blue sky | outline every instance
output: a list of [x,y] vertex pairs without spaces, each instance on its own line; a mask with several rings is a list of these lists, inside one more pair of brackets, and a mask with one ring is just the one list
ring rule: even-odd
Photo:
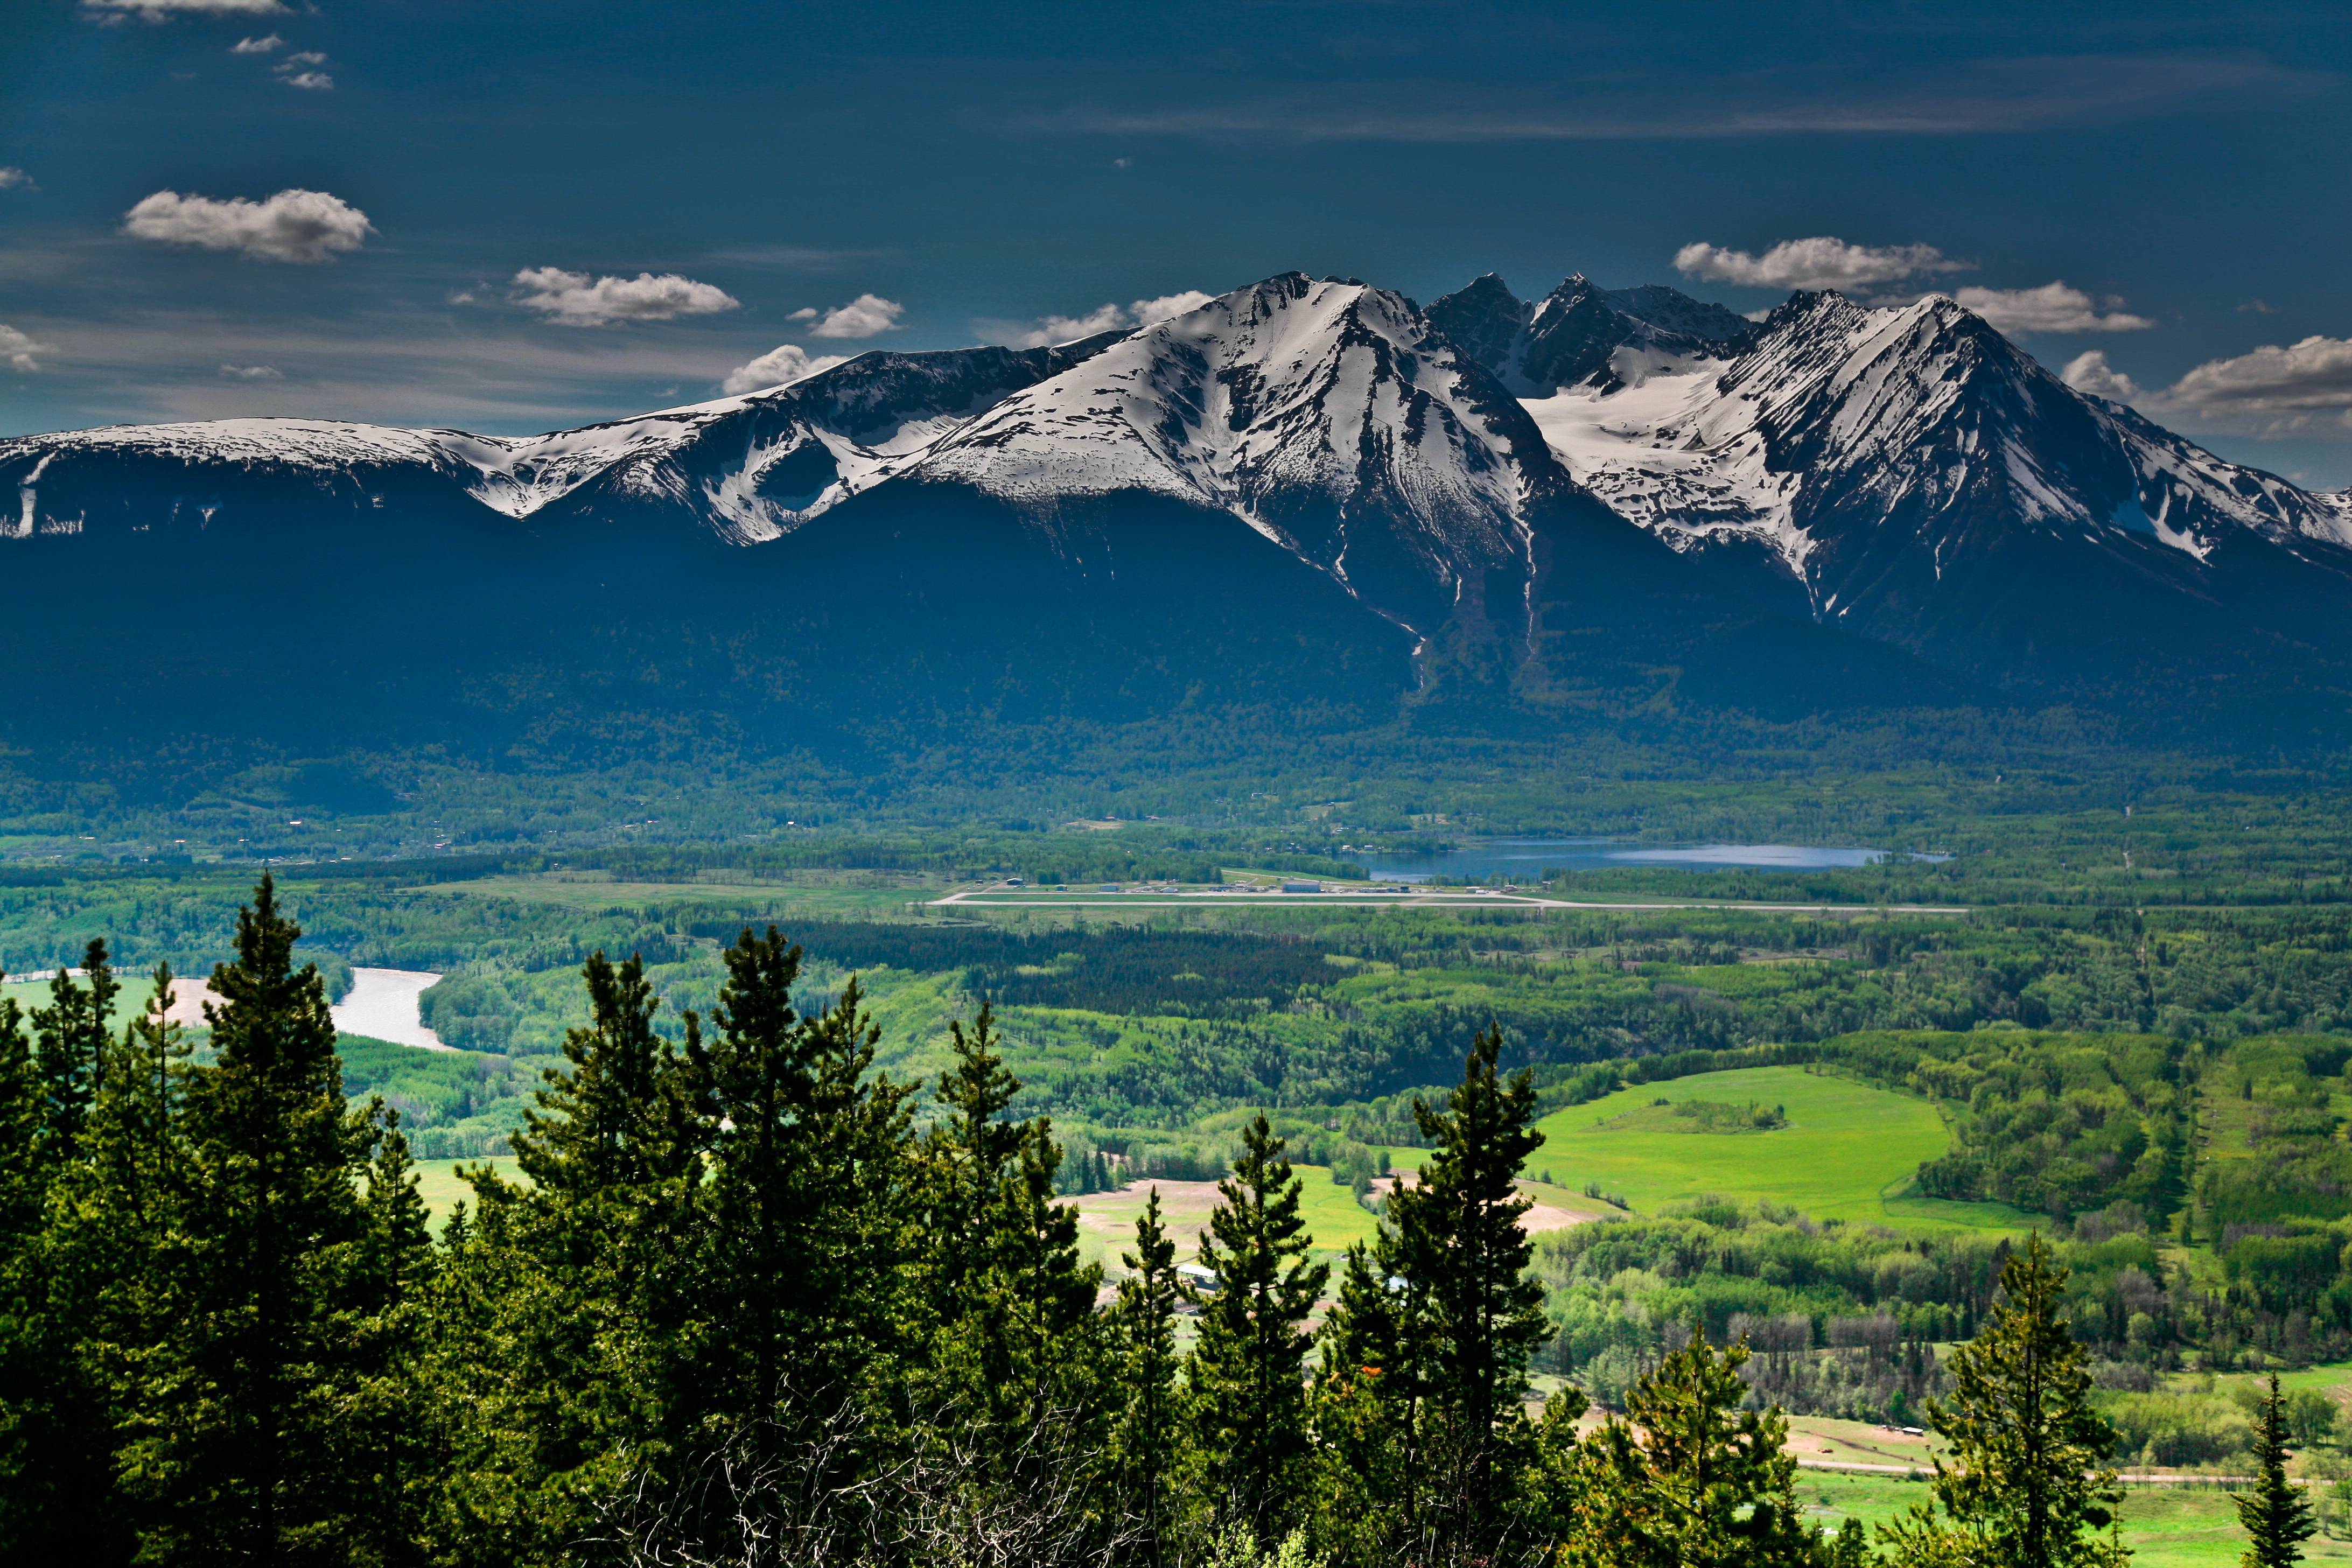
[[0,0],[0,434],[124,420],[278,412],[527,432],[713,395],[729,382],[827,354],[1018,339],[1290,268],[1357,276],[1427,300],[1491,268],[1533,297],[1574,269],[1612,286],[1664,280],[1749,311],[1825,278],[1871,299],[1971,289],[2030,350],[2235,458],[2327,485],[2352,485],[2352,27],[2340,5],[1536,5],[1303,3],[1207,6],[681,4],[507,0]]

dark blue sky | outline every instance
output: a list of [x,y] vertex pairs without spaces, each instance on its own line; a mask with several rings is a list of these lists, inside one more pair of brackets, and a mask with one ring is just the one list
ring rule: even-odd
[[[1017,338],[1159,296],[1223,289],[1284,268],[1355,275],[1426,300],[1492,268],[1530,297],[1577,269],[1610,285],[1667,280],[1748,311],[1836,273],[1871,299],[1970,289],[2043,362],[2093,379],[2231,456],[2329,485],[2352,484],[2352,26],[2342,5],[1544,5],[1293,4],[1210,6],[559,3],[543,0],[0,0],[0,433],[179,416],[286,412],[523,432],[712,395],[738,368],[788,343],[811,355]],[[1821,236],[1844,245],[1772,257],[1776,243]]]

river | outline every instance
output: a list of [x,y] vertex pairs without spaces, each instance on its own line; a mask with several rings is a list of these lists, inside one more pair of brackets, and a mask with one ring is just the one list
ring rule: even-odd
[[331,1008],[337,1030],[425,1049],[451,1050],[421,1020],[417,998],[442,977],[436,973],[355,966],[352,972],[352,987],[343,1000]]

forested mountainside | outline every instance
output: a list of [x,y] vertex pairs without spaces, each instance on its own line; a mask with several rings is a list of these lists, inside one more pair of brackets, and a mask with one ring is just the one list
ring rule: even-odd
[[858,723],[1153,715],[1265,700],[1377,720],[1430,705],[1484,729],[1538,733],[1641,709],[1803,715],[1853,708],[2085,702],[2301,744],[2342,710],[2352,503],[2221,461],[2118,405],[2072,391],[1979,318],[1940,296],[1896,309],[1801,294],[1757,324],[1658,286],[1607,292],[1576,277],[1532,306],[1489,277],[1429,308],[1360,282],[1283,274],[1142,330],[1048,349],[870,354],[772,390],[528,440],[277,418],[119,428],[0,440],[0,473],[16,492],[3,552],[20,605],[0,634],[17,691],[7,732],[27,743],[152,728],[322,748],[362,741],[495,746],[559,734],[593,750],[618,725],[760,747]]

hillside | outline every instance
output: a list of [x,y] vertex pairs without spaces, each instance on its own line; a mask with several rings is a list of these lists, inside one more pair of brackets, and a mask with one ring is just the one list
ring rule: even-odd
[[[1468,734],[1548,734],[1664,713],[1769,717],[2084,701],[2205,736],[2305,745],[2332,733],[2347,658],[2348,504],[2221,461],[2123,408],[2068,389],[1979,319],[1939,296],[1897,310],[1802,294],[1757,325],[1660,286],[1605,291],[1577,277],[1529,307],[1492,277],[1429,308],[1359,281],[1277,275],[1152,326],[1049,349],[875,353],[771,390],[523,440],[293,418],[136,426],[0,440],[0,475],[17,493],[5,551],[19,611],[0,630],[16,692],[0,725],[39,753],[137,749],[159,731],[184,748],[527,750],[611,763],[644,733],[724,755],[756,755],[888,727],[919,742],[954,726],[1151,719],[1250,705],[1302,708],[1345,730],[1418,715]],[[123,641],[99,684],[77,655],[106,626],[176,625],[194,611],[190,635]]]

